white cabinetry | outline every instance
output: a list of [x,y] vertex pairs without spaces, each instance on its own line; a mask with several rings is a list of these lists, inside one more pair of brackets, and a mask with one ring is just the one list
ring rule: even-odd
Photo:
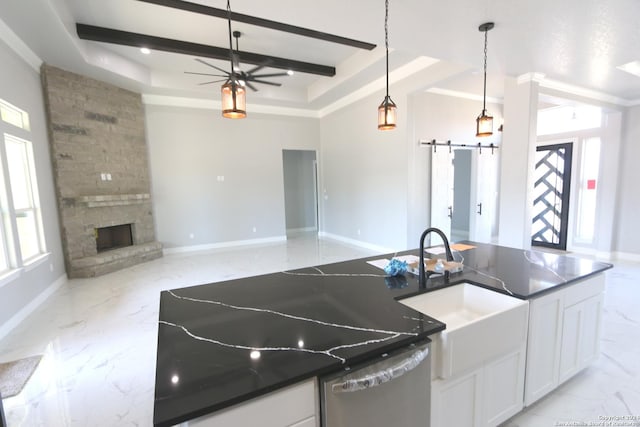
[[525,396],[525,406],[528,406],[586,367],[598,357],[599,351],[600,329],[604,287],[604,275],[600,274],[552,293],[530,300],[530,314],[526,371]]
[[590,364],[599,355],[600,320],[602,308],[603,295],[599,294],[566,308],[564,314],[562,341],[559,370],[559,383],[564,382]]
[[465,426],[472,427],[496,426],[519,412],[523,406],[524,379],[526,350],[524,343],[518,349],[464,373],[447,379],[432,379],[432,408],[431,427]]
[[318,386],[315,378],[265,395],[203,417],[183,423],[180,427],[219,427],[238,426],[249,427],[253,426],[268,427],[318,427],[319,421],[317,406],[318,402]]

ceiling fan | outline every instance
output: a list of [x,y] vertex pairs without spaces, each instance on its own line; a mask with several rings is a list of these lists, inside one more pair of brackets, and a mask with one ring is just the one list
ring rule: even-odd
[[236,40],[236,50],[231,52],[231,58],[233,65],[231,72],[218,67],[199,58],[194,58],[197,61],[224,74],[216,74],[197,72],[193,72],[185,71],[186,74],[201,75],[206,76],[221,77],[221,79],[199,83],[198,85],[203,85],[217,83],[224,81],[231,80],[237,81],[240,85],[249,87],[251,90],[255,91],[259,90],[251,83],[265,84],[273,86],[281,86],[281,83],[263,80],[265,78],[287,76],[293,75],[292,71],[262,74],[254,74],[269,65],[269,60],[246,71],[240,70],[240,58],[238,44],[238,40],[242,34],[240,31],[233,31],[233,36]]

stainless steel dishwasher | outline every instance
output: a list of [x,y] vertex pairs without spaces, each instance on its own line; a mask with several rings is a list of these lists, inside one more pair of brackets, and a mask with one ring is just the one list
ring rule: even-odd
[[429,354],[430,346],[428,342],[417,345],[412,345],[375,359],[370,362],[335,374],[320,378],[321,392],[321,427],[430,427],[430,373],[431,359]]

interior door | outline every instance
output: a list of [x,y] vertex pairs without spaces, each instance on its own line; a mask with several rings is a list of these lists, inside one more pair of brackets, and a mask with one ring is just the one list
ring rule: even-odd
[[451,236],[451,220],[453,212],[453,184],[454,174],[452,161],[453,157],[447,148],[443,147],[442,148],[431,151],[431,227],[435,227],[441,229],[447,236]]
[[477,149],[473,151],[472,173],[470,222],[469,227],[470,233],[470,240],[485,243],[490,243],[492,239],[493,226],[496,221],[497,199],[498,163],[498,152],[491,153],[488,149],[482,152]]
[[548,247],[562,250],[566,250],[567,240],[572,154],[572,143],[564,143],[537,147],[536,156],[534,194],[532,237],[532,245]]

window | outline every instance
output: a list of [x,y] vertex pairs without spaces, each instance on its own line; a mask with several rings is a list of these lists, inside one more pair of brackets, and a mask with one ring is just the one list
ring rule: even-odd
[[46,251],[43,230],[32,143],[28,140],[30,136],[30,126],[28,113],[5,101],[0,99],[0,135],[4,136],[0,150],[0,208],[2,215],[0,222],[0,274],[14,268],[19,268],[35,260]]
[[588,129],[592,129],[601,127],[602,113],[601,108],[587,105],[579,105],[577,106],[560,106],[543,109],[538,112],[537,131],[537,135],[547,135]]
[[23,262],[35,257],[44,251],[40,213],[38,203],[38,197],[32,147],[30,142],[5,133],[5,149],[7,160],[9,180],[13,204],[13,208],[21,256]]
[[20,109],[5,101],[0,99],[0,117],[3,121],[28,131],[30,130],[29,117],[28,113]]
[[578,198],[576,230],[575,240],[581,243],[593,243],[596,209],[597,184],[599,176],[600,150],[601,141],[599,137],[591,137],[583,140],[580,167],[580,186],[578,192]]

